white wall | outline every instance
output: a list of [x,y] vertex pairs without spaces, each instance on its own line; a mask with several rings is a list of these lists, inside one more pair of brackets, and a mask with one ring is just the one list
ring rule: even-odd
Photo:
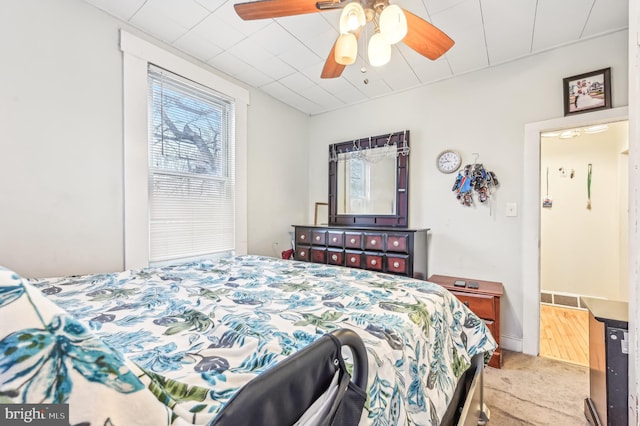
[[[607,67],[612,69],[613,106],[627,105],[627,32],[620,32],[488,69],[472,73],[415,90],[312,117],[309,156],[309,203],[327,198],[325,179],[328,144],[404,129],[411,130],[410,187],[410,227],[431,227],[429,251],[429,274],[448,274],[503,282],[505,289],[502,312],[502,337],[506,347],[518,349],[522,335],[523,289],[521,278],[521,251],[522,223],[520,217],[505,217],[505,202],[516,202],[519,208],[522,200],[524,127],[527,123],[563,116],[562,78]],[[454,176],[440,174],[435,167],[435,156],[446,147],[461,151],[464,164],[473,160],[473,153],[479,153],[479,161],[497,174],[500,184],[491,205],[468,208],[461,207],[451,191]]]
[[[627,192],[621,197],[620,188],[627,188],[627,175],[621,172],[626,168],[627,157],[620,154],[628,145],[628,123],[624,122],[610,123],[609,131],[593,134],[583,133],[576,138],[543,137],[541,141],[541,165],[540,200],[549,195],[553,200],[552,208],[541,208],[540,219],[541,246],[540,251],[541,267],[540,282],[542,291],[571,294],[626,301],[628,284],[628,274],[621,274],[621,266],[628,257],[626,221],[620,220],[628,214],[626,204]],[[591,208],[587,209],[587,164],[592,164]]]
[[[0,264],[27,276],[49,276],[119,270],[124,268],[123,207],[123,107],[122,56],[119,47],[119,27],[143,35],[81,0],[11,0],[0,2],[0,51],[3,65],[0,72]],[[306,176],[306,140],[308,132],[308,117],[252,89],[248,118],[248,205],[249,253],[274,254],[270,243],[279,240],[281,245],[287,244],[290,225],[301,220],[306,211],[306,177],[287,184],[284,177]],[[160,43],[154,43],[192,62],[198,62]],[[199,64],[213,73],[223,75],[204,64]]]

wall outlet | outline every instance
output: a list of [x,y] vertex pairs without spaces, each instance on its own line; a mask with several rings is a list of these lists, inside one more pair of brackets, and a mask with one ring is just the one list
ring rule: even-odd
[[506,205],[506,217],[516,217],[517,215],[517,203],[513,202],[507,202]]

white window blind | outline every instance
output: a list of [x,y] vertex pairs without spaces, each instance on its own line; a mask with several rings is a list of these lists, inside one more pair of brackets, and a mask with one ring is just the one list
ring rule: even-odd
[[234,172],[234,105],[230,100],[212,90],[150,64],[148,73],[150,114],[149,121],[149,192],[150,262],[156,262],[205,256],[211,254],[233,253],[234,248],[235,187]]

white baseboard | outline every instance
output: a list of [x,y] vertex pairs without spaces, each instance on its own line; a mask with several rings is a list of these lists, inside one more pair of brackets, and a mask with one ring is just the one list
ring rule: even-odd
[[522,338],[517,338],[508,336],[500,335],[500,343],[501,347],[507,350],[518,352],[522,352],[523,348],[523,343]]

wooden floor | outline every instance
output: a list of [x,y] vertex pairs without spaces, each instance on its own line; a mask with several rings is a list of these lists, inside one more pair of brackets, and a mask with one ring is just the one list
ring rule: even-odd
[[589,366],[588,331],[588,311],[572,308],[559,307],[558,305],[551,305],[541,304],[541,309],[540,316],[541,320],[540,329],[540,356],[564,361],[585,366]]

